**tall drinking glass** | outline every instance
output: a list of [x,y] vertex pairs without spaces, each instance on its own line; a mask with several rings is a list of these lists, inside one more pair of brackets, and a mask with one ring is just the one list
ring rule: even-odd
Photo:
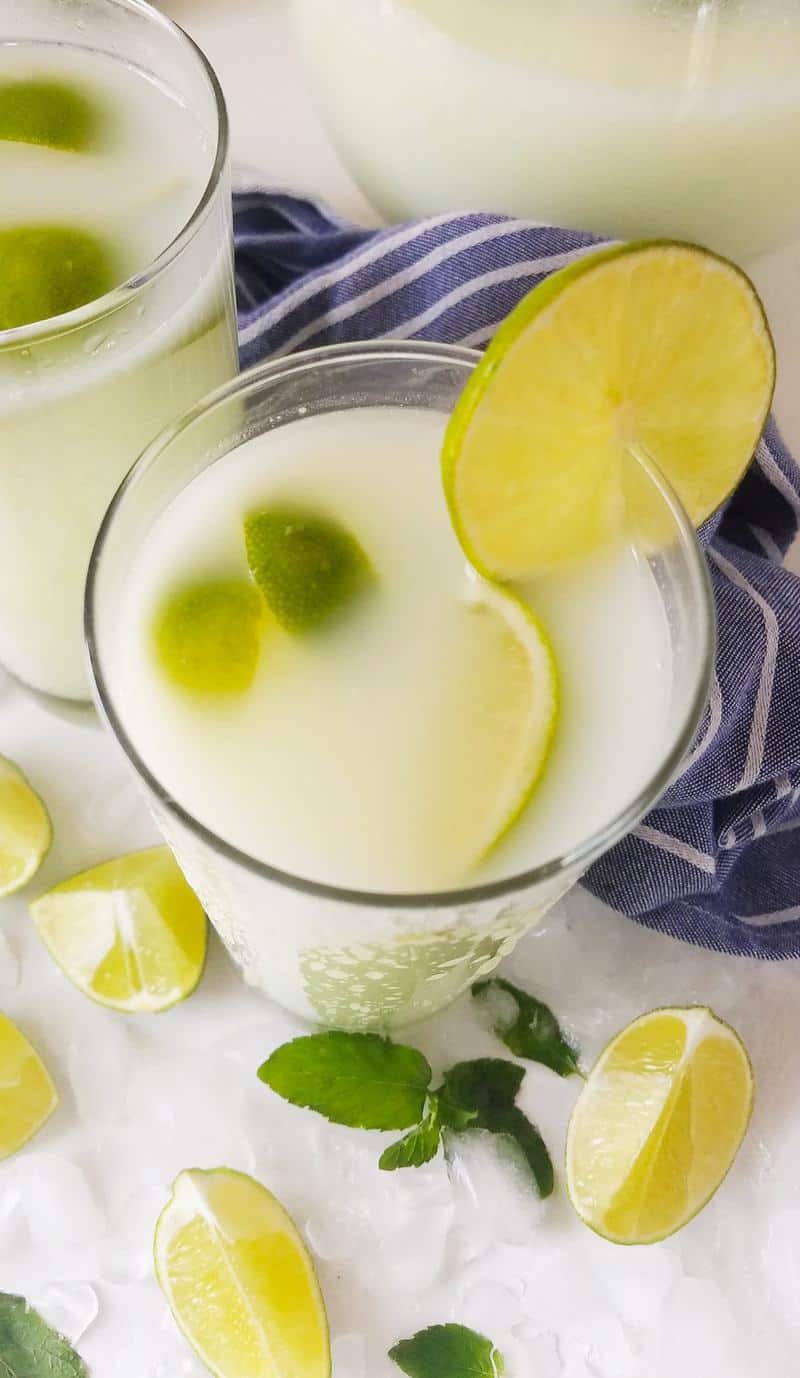
[[198,476],[249,439],[304,418],[367,407],[423,408],[444,417],[450,412],[480,356],[468,349],[424,344],[393,345],[387,342],[318,350],[253,369],[190,411],[150,446],[119,489],[98,537],[87,582],[86,631],[99,706],[140,780],[157,823],[246,979],[301,1016],[343,1027],[389,1028],[433,1013],[494,966],[601,853],[616,842],[653,805],[677,771],[695,733],[706,698],[714,645],[714,615],[704,558],[686,516],[666,484],[645,460],[630,459],[637,529],[631,534],[644,551],[664,610],[670,648],[663,745],[642,785],[623,807],[568,851],[524,871],[461,889],[427,894],[358,892],[276,869],[267,855],[247,855],[232,836],[217,836],[201,822],[203,783],[200,763],[196,762],[197,799],[175,799],[160,777],[158,760],[144,760],[129,724],[119,642],[120,612],[135,554],[158,516]]
[[312,94],[343,158],[372,202],[390,221],[456,210],[496,211],[626,237],[665,235],[701,242],[742,261],[794,239],[800,226],[800,181],[795,172],[800,146],[800,9],[795,0],[467,0],[292,0],[299,42]]
[[[0,125],[0,168],[4,169],[0,231],[13,235],[19,226],[68,226],[68,233],[99,235],[121,262],[137,264],[128,279],[78,309],[0,331],[0,662],[28,685],[52,695],[78,700],[89,698],[82,630],[83,591],[90,554],[104,511],[126,471],[148,441],[174,416],[237,371],[227,119],[222,92],[205,58],[186,35],[142,0],[6,0],[0,35],[0,90],[9,111],[25,81],[44,87],[44,102],[52,86],[65,87],[68,114],[88,89],[109,126],[85,152],[68,148],[70,134],[54,133],[52,147],[42,146],[35,134]],[[153,252],[141,259],[140,233]]]

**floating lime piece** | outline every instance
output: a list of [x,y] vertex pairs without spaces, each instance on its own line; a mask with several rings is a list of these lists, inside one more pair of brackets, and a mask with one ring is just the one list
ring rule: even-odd
[[49,1118],[58,1103],[57,1093],[47,1070],[36,1052],[20,1030],[5,1015],[0,1015],[0,1160],[14,1153],[32,1138]]
[[101,124],[101,115],[98,106],[85,92],[64,82],[46,79],[31,79],[0,83],[0,140],[33,144],[60,150],[82,152],[96,144]]
[[102,1005],[127,1013],[164,1011],[190,995],[200,981],[205,961],[208,925],[200,902],[188,885],[168,848],[161,846],[111,860],[63,882],[31,905],[31,914],[42,939],[54,960],[78,989]]
[[226,1168],[209,1171],[194,1169],[182,1172],[174,1183],[173,1194],[157,1223],[155,1238],[155,1273],[184,1336],[215,1378],[329,1378],[331,1370],[329,1335],[324,1304],[312,1260],[291,1218],[275,1197],[253,1178]]
[[0,756],[0,897],[10,895],[23,887],[36,873],[49,849],[52,838],[51,822],[45,806],[16,765]]
[[201,695],[222,695],[244,693],[255,677],[261,651],[263,623],[263,607],[257,591],[245,580],[207,580],[184,586],[168,596],[157,612],[153,629],[154,643],[161,668],[181,689]]
[[27,225],[0,229],[0,331],[49,319],[75,309],[104,295],[115,285],[116,277],[111,255],[101,241],[87,231],[59,225]]
[[245,522],[247,556],[251,573],[278,622],[290,633],[304,633],[323,627],[347,608],[354,598],[368,587],[372,576],[370,562],[356,538],[336,521],[310,510],[290,505],[277,505],[249,516]]

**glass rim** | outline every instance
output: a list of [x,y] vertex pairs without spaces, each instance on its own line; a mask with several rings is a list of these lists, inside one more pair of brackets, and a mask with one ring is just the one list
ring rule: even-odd
[[[227,163],[230,143],[230,124],[224,94],[215,70],[201,48],[183,28],[146,0],[104,0],[107,5],[138,14],[176,39],[193,58],[205,76],[213,97],[217,120],[217,138],[214,159],[202,192],[189,216],[174,237],[140,270],[99,297],[69,311],[38,321],[0,331],[0,350],[58,337],[100,320],[132,301],[173,263],[193,239],[204,221],[218,190]],[[0,46],[15,46],[27,40],[0,39]],[[97,52],[87,43],[79,46]]]
[[[682,550],[689,564],[700,614],[702,639],[690,704],[657,766],[626,806],[573,847],[537,865],[497,879],[437,891],[371,891],[319,881],[284,870],[247,853],[206,826],[172,796],[141,757],[123,725],[104,675],[96,631],[97,586],[106,543],[128,492],[147,471],[169,453],[170,445],[196,422],[233,399],[243,399],[292,374],[323,369],[334,364],[391,360],[463,365],[472,372],[482,354],[464,346],[413,341],[398,343],[389,340],[327,346],[255,365],[196,403],[155,438],[128,472],[108,508],[94,545],[87,575],[84,614],[84,630],[93,687],[99,710],[137,775],[161,805],[201,841],[247,871],[286,888],[318,898],[366,908],[424,910],[468,906],[514,894],[563,878],[574,879],[631,830],[669,786],[695,737],[708,699],[714,662],[716,613],[708,566],[694,528],[673,489],[646,455],[633,455],[663,497],[675,521]],[[219,453],[213,464],[239,446]]]

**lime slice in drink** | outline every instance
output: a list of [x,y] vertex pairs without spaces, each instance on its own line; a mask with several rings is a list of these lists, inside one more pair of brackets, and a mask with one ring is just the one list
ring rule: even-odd
[[754,1078],[748,1055],[738,1035],[706,1008],[661,1009],[639,1018],[612,1041],[594,1067],[573,1112],[567,1139],[567,1183],[573,1206],[587,1225],[612,1242],[643,1245],[664,1239],[690,1221],[712,1197],[726,1176],[747,1130],[754,1097]]
[[[412,859],[422,864],[432,883],[454,883],[490,853],[518,820],[530,800],[544,770],[556,728],[559,704],[558,670],[547,635],[529,607],[510,591],[470,573],[467,598],[460,612],[459,634],[447,649],[445,675],[431,688],[435,701],[426,707],[423,737],[416,752],[418,794],[413,808]],[[425,763],[420,787],[419,761]]]
[[65,151],[86,151],[97,142],[101,122],[99,110],[91,98],[75,86],[52,79],[26,79],[0,82],[0,140],[34,144]]
[[31,224],[0,229],[0,331],[46,320],[78,308],[101,297],[113,287],[117,278],[111,256],[102,242],[86,230],[57,225]]
[[157,611],[153,629],[153,637],[158,663],[166,675],[181,689],[198,695],[215,696],[243,693],[249,688],[256,674],[262,646],[263,607],[257,591],[245,580],[202,580],[188,585],[168,595]]
[[7,896],[22,888],[35,875],[48,851],[52,840],[52,827],[46,808],[16,765],[0,756],[0,897]]
[[164,1011],[191,994],[200,980],[205,962],[208,926],[201,905],[184,878],[168,848],[162,846],[114,859],[63,882],[31,905],[31,913],[41,937],[54,960],[79,990],[100,1004],[127,1013]]
[[58,1098],[55,1088],[44,1064],[23,1034],[6,1016],[0,1014],[0,1159],[6,1158],[18,1150],[40,1129],[56,1108]]
[[699,247],[654,241],[611,248],[586,257],[546,280],[530,293],[502,325],[459,400],[448,427],[443,452],[443,483],[455,530],[469,559],[481,572],[496,578],[523,578],[579,558],[619,535],[625,521],[627,452],[647,454],[666,475],[696,526],[703,522],[733,490],[750,461],[767,418],[775,377],[774,349],[764,312],[753,286],[739,269]]
[[331,1362],[326,1314],[313,1263],[293,1222],[275,1197],[251,1177],[223,1168],[211,1171],[184,1170],[175,1181],[172,1196],[157,1224],[155,1236],[155,1272],[177,1322],[193,1349],[215,1378],[330,1378]]
[[371,568],[367,557],[355,537],[339,523],[324,515],[295,505],[277,505],[250,515],[244,524],[248,563],[252,574],[276,620],[290,633],[307,633],[328,624],[345,610],[356,596],[371,582]]

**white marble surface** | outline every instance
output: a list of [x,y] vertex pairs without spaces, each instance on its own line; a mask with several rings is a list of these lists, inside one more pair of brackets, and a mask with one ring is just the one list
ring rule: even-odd
[[[800,1286],[800,1112],[800,972],[795,965],[767,965],[700,952],[639,929],[574,891],[542,934],[529,938],[509,964],[510,974],[548,998],[583,1043],[588,1061],[620,1024],[642,1010],[664,1003],[709,1002],[740,1029],[752,1050],[759,1087],[756,1115],[746,1147],[718,1198],[680,1237],[647,1251],[618,1250],[597,1240],[572,1217],[562,1190],[542,1209],[496,1164],[472,1153],[448,1171],[441,1162],[418,1173],[378,1174],[382,1136],[339,1130],[279,1102],[255,1078],[256,1067],[273,1046],[298,1032],[297,1023],[242,986],[216,941],[201,988],[186,1004],[159,1018],[116,1016],[85,1001],[50,964],[27,917],[26,899],[71,872],[152,840],[153,829],[116,749],[89,712],[58,716],[0,675],[0,752],[20,761],[48,802],[55,824],[55,847],[28,895],[3,903],[0,933],[0,1006],[27,1031],[53,1070],[63,1103],[30,1147],[0,1167],[0,1289],[26,1293],[76,1339],[96,1378],[203,1378],[176,1331],[151,1274],[150,1243],[155,1219],[178,1169],[221,1163],[254,1172],[282,1197],[317,1252],[335,1340],[335,1378],[392,1378],[387,1347],[426,1323],[457,1319],[486,1331],[507,1354],[511,1378],[777,1378],[795,1371],[800,1337],[797,1297]],[[262,168],[268,180],[323,194],[343,212],[366,219],[368,209],[336,161],[299,84],[279,0],[172,0],[169,10],[195,34],[219,69],[231,105],[236,156]],[[465,1000],[408,1037],[425,1050],[437,1072],[459,1058],[502,1052]],[[559,1160],[575,1086],[531,1067],[523,1100]],[[789,259],[763,268],[784,364],[800,360],[798,266]],[[800,401],[785,381],[778,407],[789,437],[800,444]]]

